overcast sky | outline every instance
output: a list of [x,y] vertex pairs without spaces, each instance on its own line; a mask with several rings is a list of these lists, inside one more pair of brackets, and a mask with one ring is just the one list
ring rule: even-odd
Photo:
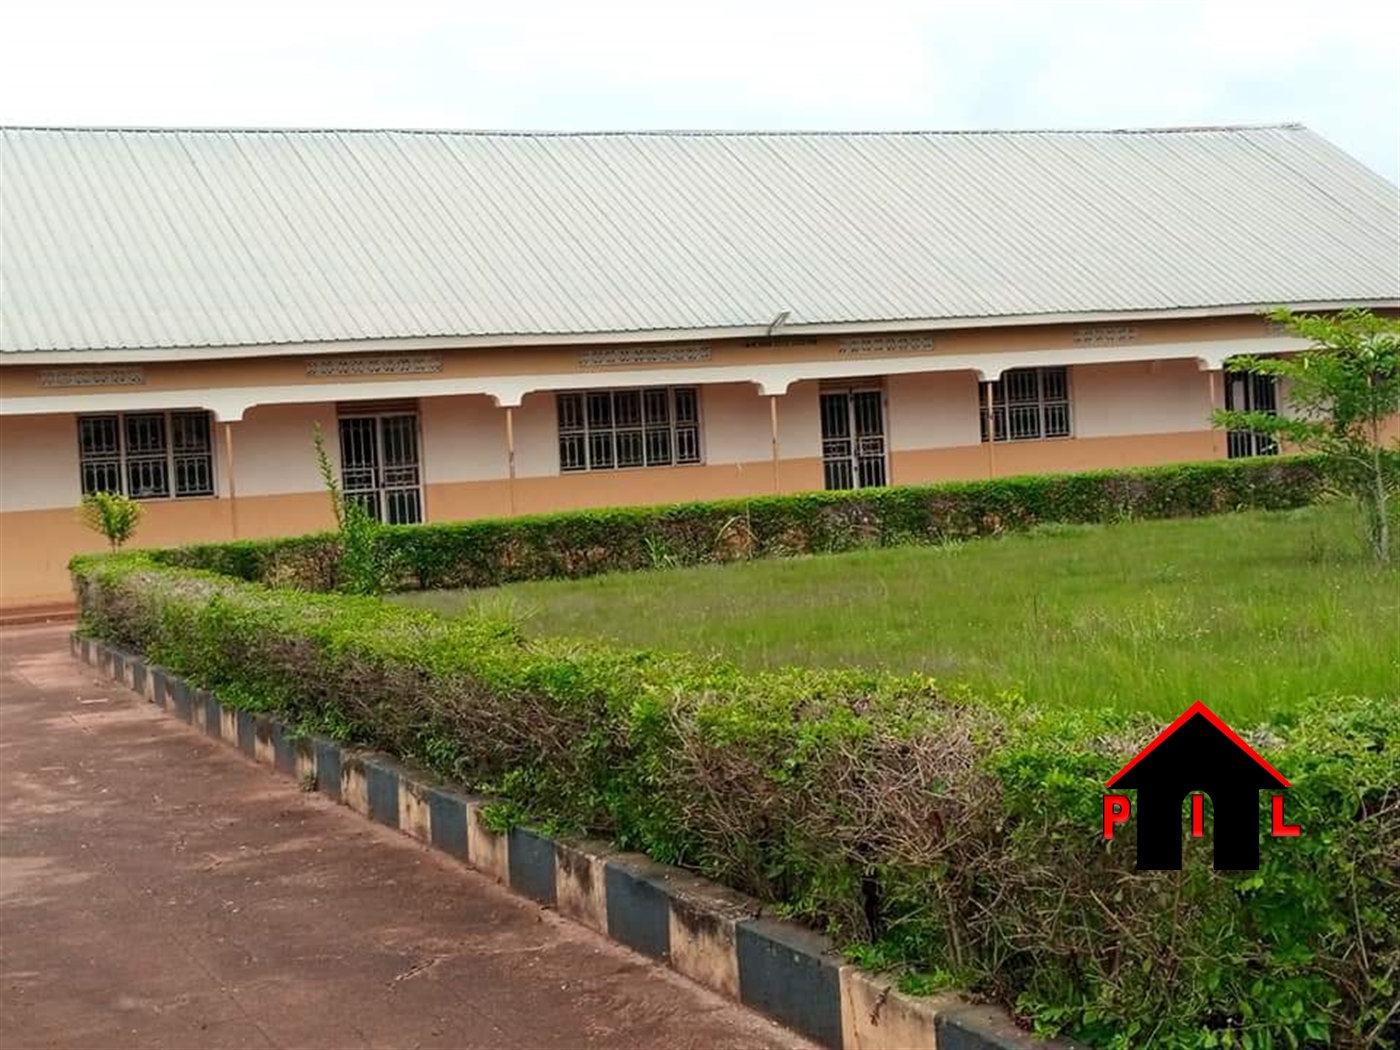
[[1142,126],[1301,121],[1393,180],[1400,175],[1400,4],[1345,1],[1106,3],[1045,0],[901,3],[872,0],[744,0],[575,1],[291,0],[0,0],[0,122],[8,124],[234,125],[523,129],[925,129]]

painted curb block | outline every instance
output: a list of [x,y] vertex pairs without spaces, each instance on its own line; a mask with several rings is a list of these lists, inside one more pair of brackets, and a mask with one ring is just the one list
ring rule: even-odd
[[899,992],[891,981],[847,965],[829,940],[803,926],[764,917],[759,901],[681,870],[594,840],[555,840],[524,826],[497,833],[482,816],[490,800],[466,793],[380,753],[346,747],[323,737],[297,734],[269,715],[224,707],[215,695],[102,640],[72,634],[69,649],[75,657],[210,737],[383,825],[395,829],[488,875],[516,892],[671,968],[713,991],[766,1014],[821,1045],[836,1050],[1076,1050],[1074,1043],[1039,1041],[1018,1028],[1003,1011],[952,996],[914,997]]

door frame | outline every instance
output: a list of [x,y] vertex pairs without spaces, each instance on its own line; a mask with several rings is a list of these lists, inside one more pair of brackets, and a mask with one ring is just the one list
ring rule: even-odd
[[[376,519],[387,524],[388,507],[387,500],[390,493],[417,491],[417,521],[408,524],[420,524],[426,522],[426,508],[424,454],[421,413],[417,403],[400,405],[370,404],[359,406],[352,404],[337,406],[337,432],[341,486],[344,496],[373,493],[380,513],[375,515]],[[341,425],[343,421],[352,419],[373,419],[375,484],[372,489],[349,490],[345,480],[344,434]],[[411,417],[415,451],[414,465],[417,477],[416,485],[387,486],[384,482],[384,422],[390,418]]]
[[[822,452],[823,481],[828,491],[858,491],[863,488],[886,487],[892,484],[891,473],[889,404],[888,391],[883,377],[859,379],[822,381],[818,389],[818,419]],[[850,489],[831,489],[827,481],[826,469],[829,461],[826,451],[825,418],[821,399],[828,395],[845,395],[852,452],[846,457],[840,457],[849,461],[853,484]],[[874,393],[879,394],[881,451],[880,455],[882,480],[879,486],[860,485],[860,461],[863,457],[859,456],[855,408],[855,394]]]

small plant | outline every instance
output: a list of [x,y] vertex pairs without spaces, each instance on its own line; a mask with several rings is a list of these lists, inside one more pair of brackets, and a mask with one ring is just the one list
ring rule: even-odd
[[319,422],[314,422],[312,439],[318,467],[324,486],[330,498],[337,529],[344,529],[344,500],[333,464],[332,464],[327,450],[324,433],[321,428]]
[[313,426],[313,442],[319,470],[330,499],[341,543],[337,577],[339,591],[353,594],[376,595],[384,592],[393,576],[398,559],[384,549],[379,540],[382,527],[363,502],[342,492],[327,450],[324,435],[318,423]]
[[142,514],[143,509],[138,502],[120,493],[100,491],[84,495],[80,510],[81,519],[86,526],[107,539],[113,552],[119,550],[134,534]]
[[319,785],[317,772],[313,769],[305,772],[300,779],[299,785],[302,792],[309,793],[313,793],[317,791]]
[[667,542],[663,537],[649,535],[643,538],[651,568],[656,569],[676,568],[678,564],[676,557],[670,552]]

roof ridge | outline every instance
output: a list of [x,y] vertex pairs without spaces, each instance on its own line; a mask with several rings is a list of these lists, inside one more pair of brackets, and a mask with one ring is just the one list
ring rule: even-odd
[[487,137],[750,137],[871,137],[1071,135],[1100,136],[1214,133],[1271,130],[1302,131],[1307,127],[1298,121],[1276,123],[1088,128],[891,129],[754,129],[603,129],[581,130],[537,129],[485,129],[417,127],[207,126],[0,124],[0,131],[79,132],[155,134],[378,134],[449,135]]

